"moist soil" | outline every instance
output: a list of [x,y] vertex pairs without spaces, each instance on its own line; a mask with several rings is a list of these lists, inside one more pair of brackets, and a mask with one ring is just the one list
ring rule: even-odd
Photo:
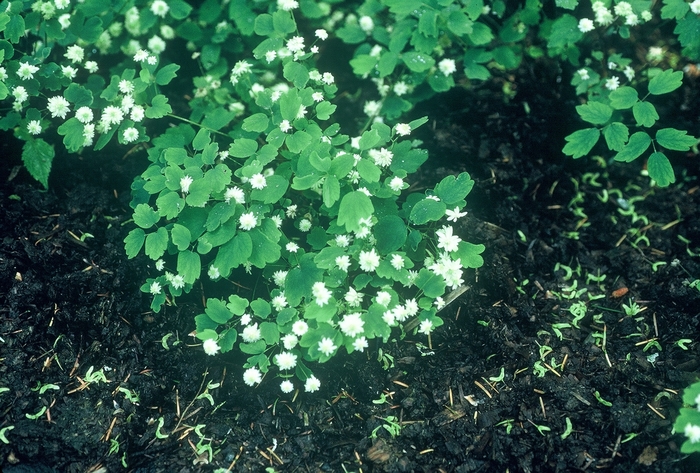
[[[683,437],[672,432],[683,389],[698,378],[700,291],[690,283],[700,276],[700,197],[698,156],[674,156],[679,182],[665,189],[650,186],[638,163],[624,166],[591,159],[575,161],[561,156],[562,138],[582,125],[567,121],[575,103],[558,91],[568,80],[527,70],[517,81],[507,76],[470,92],[455,91],[414,111],[434,117],[417,134],[432,155],[413,186],[430,186],[446,175],[468,171],[477,182],[468,203],[469,214],[456,224],[464,240],[485,244],[484,266],[466,277],[467,290],[440,313],[445,322],[429,339],[412,333],[381,346],[372,344],[364,357],[341,355],[314,370],[323,384],[320,392],[280,395],[279,382],[270,378],[254,389],[241,383],[243,354],[207,357],[192,334],[193,319],[210,293],[203,286],[156,315],[139,287],[155,270],[145,256],[127,260],[121,242],[130,229],[130,180],[147,166],[144,151],[115,148],[101,156],[61,156],[55,161],[50,190],[41,190],[20,167],[15,141],[6,136],[0,190],[0,388],[0,425],[9,443],[0,443],[2,471],[182,471],[210,471],[371,472],[566,472],[570,471],[667,472],[698,471],[698,461],[679,452]],[[697,110],[698,100],[691,92],[668,104],[681,110]],[[697,119],[688,111],[676,115],[692,135],[699,136]],[[244,291],[250,282],[240,279],[229,290]],[[516,95],[506,101],[501,90],[505,83]],[[101,370],[106,380],[90,379],[87,373]]]

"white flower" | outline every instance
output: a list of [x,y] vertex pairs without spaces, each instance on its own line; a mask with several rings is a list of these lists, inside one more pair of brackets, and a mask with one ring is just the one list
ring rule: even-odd
[[70,79],[72,79],[76,76],[77,72],[78,72],[76,68],[71,66],[61,66],[61,69],[64,77],[66,77]]
[[347,272],[349,268],[351,263],[350,261],[350,257],[347,255],[342,255],[335,258],[335,263],[338,268],[342,271]]
[[122,136],[124,143],[129,143],[133,142],[137,140],[139,136],[139,132],[136,128],[132,127],[127,127],[123,132]]
[[590,78],[588,69],[584,68],[577,70],[577,72],[582,80],[585,81],[589,79]]
[[383,306],[387,307],[391,300],[391,296],[388,292],[384,291],[381,291],[377,293],[377,295],[375,301],[379,304]]
[[292,350],[298,343],[298,339],[296,335],[290,333],[285,335],[281,338],[283,345],[286,350]]
[[391,264],[393,268],[397,270],[401,270],[404,267],[405,263],[404,259],[401,255],[395,254],[391,256]]
[[293,242],[288,242],[285,247],[288,252],[292,253],[296,253],[299,249],[299,245]]
[[294,218],[296,216],[297,208],[298,208],[296,204],[292,204],[287,207],[285,212],[287,217],[292,218]]
[[328,32],[324,29],[319,29],[315,30],[315,36],[323,41],[327,39],[328,37]]
[[180,187],[183,194],[187,194],[189,191],[190,186],[193,182],[193,178],[188,175],[186,175],[180,179]]
[[369,251],[361,251],[359,257],[359,264],[361,269],[366,272],[371,272],[376,270],[380,263],[380,259],[374,248]]
[[696,443],[700,441],[700,426],[694,425],[688,423],[684,430],[685,436],[689,438],[690,443]]
[[17,103],[21,103],[28,99],[28,94],[25,87],[23,86],[18,86],[13,89],[13,96],[14,96]]
[[123,111],[118,107],[112,106],[110,105],[105,108],[102,113],[101,118],[101,122],[107,127],[114,125],[120,124],[123,120]]
[[[648,52],[646,57],[648,61],[656,62],[662,60],[664,56],[664,52],[662,47],[653,46],[649,48]],[[695,0],[694,4],[698,3],[698,7],[700,10],[700,0]],[[692,8],[693,3],[690,7]]]
[[344,298],[350,307],[358,307],[361,303],[363,298],[363,294],[358,292],[351,286],[348,291],[345,295]]
[[240,228],[245,231],[251,230],[257,226],[257,219],[252,211],[241,215],[239,219]]
[[445,307],[446,304],[443,298],[441,297],[437,297],[434,302],[435,307],[436,305],[436,310],[438,310],[438,311]]
[[277,57],[277,55],[276,51],[272,50],[268,51],[267,51],[264,56],[267,62],[270,63]]
[[169,280],[172,287],[172,288],[177,290],[183,288],[185,285],[184,278],[183,276],[178,274],[179,275],[171,275],[171,277]]
[[364,329],[364,322],[361,317],[361,313],[352,313],[350,314],[346,314],[343,318],[339,323],[339,327],[342,333],[350,337],[355,337],[363,333]]
[[85,69],[90,73],[94,73],[98,71],[99,67],[96,61],[86,61],[84,64]]
[[353,346],[354,350],[361,352],[363,352],[366,347],[367,349],[368,345],[367,339],[363,336],[358,338],[353,341]]
[[69,111],[69,103],[64,97],[60,96],[56,96],[49,98],[47,108],[53,118],[59,117],[64,119]]
[[166,1],[162,0],[155,0],[151,5],[150,9],[154,15],[164,18],[168,12],[170,8]]
[[463,240],[458,236],[453,234],[453,228],[450,226],[443,226],[441,229],[436,231],[436,235],[438,238],[438,248],[443,248],[446,252],[450,253],[457,250],[459,247],[459,243]]
[[615,76],[610,78],[605,81],[605,87],[611,91],[616,90],[619,86],[620,81],[618,77]]
[[253,343],[261,339],[261,333],[257,323],[252,325],[248,325],[242,330],[241,336],[244,341],[248,343]]
[[258,173],[251,176],[249,181],[253,189],[257,189],[260,190],[265,188],[267,184],[266,183],[266,179],[264,175],[260,173]]
[[232,188],[228,188],[225,192],[224,196],[225,202],[229,203],[232,200],[237,203],[241,204],[245,204],[245,195],[243,190],[236,186]]
[[392,326],[396,325],[395,317],[394,315],[394,311],[392,310],[388,310],[383,313],[383,314],[382,318],[385,323],[390,326]]
[[308,331],[308,325],[305,321],[301,320],[297,320],[292,326],[292,331],[296,336],[301,337]]
[[374,28],[374,23],[371,17],[365,15],[365,16],[360,17],[359,22],[358,22],[361,29],[366,33],[371,33]]
[[75,116],[76,116],[77,120],[84,124],[90,123],[94,118],[92,110],[88,106],[84,106],[79,108],[76,112]]
[[595,21],[601,25],[606,26],[612,23],[614,19],[611,11],[604,7],[597,10],[594,9],[596,18]]
[[28,122],[27,127],[27,132],[32,135],[37,135],[41,133],[42,129],[41,125],[39,120],[32,120]]
[[639,24],[639,19],[637,15],[633,13],[628,15],[627,15],[625,23],[625,25],[632,26]]
[[593,21],[587,18],[584,18],[580,20],[578,24],[578,28],[581,32],[585,33],[594,30],[595,28]]
[[252,68],[251,64],[244,60],[240,61],[238,61],[234,66],[232,70],[232,74],[236,76],[241,76],[242,74],[251,72]]
[[325,72],[322,76],[322,82],[326,84],[326,85],[330,85],[334,83],[334,76],[329,72]]
[[294,385],[291,381],[287,380],[285,380],[280,384],[280,388],[283,393],[291,393],[294,389]]
[[220,271],[216,266],[210,265],[210,266],[207,272],[209,278],[213,280],[215,280],[221,277]]
[[610,60],[607,64],[608,69],[611,70],[616,70],[617,66],[617,64],[615,62],[611,61]]
[[[644,21],[649,21],[652,19],[652,15],[650,11],[644,10],[646,11],[642,11],[641,16]],[[700,3],[697,7],[697,11],[693,12],[700,15]],[[698,3],[698,1],[696,0],[696,1],[692,3]],[[691,11],[692,9],[692,5],[694,4],[691,4]]]
[[77,63],[81,62],[84,58],[84,49],[77,45],[72,45],[68,47],[64,56],[68,59],[73,63]]
[[157,59],[155,56],[151,55],[149,55],[149,56],[147,59],[147,63],[150,65],[154,65],[157,63]]
[[8,76],[7,72],[5,67],[0,67],[0,81],[4,81],[7,80]]
[[311,229],[312,225],[310,221],[307,219],[302,219],[299,223],[299,230],[303,232],[307,232]]
[[323,94],[320,92],[314,92],[312,95],[312,99],[317,102],[323,101],[324,99]]
[[334,351],[338,348],[329,337],[323,337],[321,341],[318,342],[318,350],[326,356],[331,356]]
[[286,271],[279,270],[274,273],[273,274],[273,280],[278,287],[283,287],[284,285],[287,274],[288,274],[287,271]]
[[394,176],[389,183],[389,187],[392,191],[397,192],[399,192],[403,189],[404,183],[403,179],[397,176]]
[[298,1],[294,0],[277,0],[277,8],[286,11],[290,11],[299,7]]
[[163,271],[163,270],[165,266],[165,261],[162,259],[158,259],[155,263],[155,267],[157,271]]
[[155,295],[157,295],[161,293],[162,288],[161,284],[157,281],[153,281],[150,286],[149,289],[150,294]]
[[442,59],[438,64],[438,69],[446,76],[448,76],[455,72],[456,72],[456,65],[454,59]]
[[149,52],[142,49],[139,49],[134,55],[133,60],[136,62],[143,62],[147,60],[149,56]]
[[314,376],[313,375],[306,379],[305,384],[305,391],[308,392],[315,392],[319,390],[321,385],[320,381]]
[[407,84],[403,81],[399,81],[394,85],[393,89],[394,93],[398,96],[401,96],[407,93],[409,88]]
[[398,135],[402,136],[406,136],[410,135],[411,131],[412,131],[410,125],[405,123],[399,123],[395,125],[395,130]]
[[343,248],[347,247],[350,243],[350,237],[349,235],[341,234],[342,235],[337,235],[335,239],[335,244],[339,247]]
[[614,11],[616,15],[623,16],[628,16],[634,13],[631,4],[625,1],[623,1],[618,3],[614,6]]
[[299,36],[295,36],[287,41],[286,46],[288,50],[294,53],[302,52],[304,48],[304,38]]
[[124,94],[132,94],[134,90],[134,85],[131,81],[127,80],[121,80],[118,85],[119,91]]
[[220,351],[220,347],[215,339],[208,339],[203,342],[203,349],[206,354],[211,356],[215,355]]
[[700,0],[695,0],[694,2],[690,4],[690,11],[691,11],[697,15],[700,15]]
[[312,287],[312,294],[315,299],[316,304],[321,307],[327,304],[332,296],[332,292],[326,288],[325,283],[321,282],[315,282]]
[[381,148],[380,150],[372,149],[368,152],[370,156],[374,161],[375,165],[382,167],[386,167],[390,166],[393,158],[393,153],[385,148]]
[[629,66],[626,66],[623,70],[623,74],[625,75],[628,80],[628,81],[632,81],[635,76],[635,72],[633,68]]
[[286,297],[282,294],[276,296],[271,300],[271,304],[275,310],[279,312],[280,311],[284,309],[288,304]]
[[[154,36],[149,39],[147,43],[147,46],[150,51],[155,54],[159,54],[163,52],[166,48],[166,44],[164,40],[155,34]],[[150,65],[151,62],[151,57],[149,56],[148,61]],[[153,57],[154,62],[155,64],[155,57]]]
[[452,210],[446,210],[447,221],[454,222],[455,222],[462,217],[466,216],[469,212],[460,212],[459,206],[454,208],[456,209]]
[[250,314],[249,314],[246,313],[241,316],[240,321],[241,325],[246,326],[250,323],[252,318]]
[[430,320],[426,319],[421,322],[418,331],[426,335],[429,335],[433,328],[433,324]]
[[297,363],[297,355],[293,354],[289,352],[283,352],[278,354],[274,357],[276,365],[282,370],[289,370],[295,367]]
[[372,117],[378,114],[380,110],[382,105],[381,102],[377,101],[367,101],[364,105],[363,110],[365,114],[371,117]]
[[406,312],[410,318],[414,316],[418,313],[419,309],[418,302],[414,299],[407,299],[404,305]]
[[136,105],[132,107],[130,115],[131,120],[138,123],[142,121],[145,115],[145,110],[142,106],[138,105]]
[[438,275],[444,277],[445,283],[453,289],[455,289],[463,284],[462,275],[461,259],[453,260],[451,259],[448,254],[444,254],[435,262],[427,267],[428,269]]
[[256,384],[259,384],[262,380],[262,374],[257,368],[253,367],[246,370],[243,375],[243,379],[246,385],[253,386]]
[[58,17],[58,21],[61,26],[61,29],[64,30],[70,27],[71,23],[70,21],[71,17],[72,16],[68,13],[64,13]]

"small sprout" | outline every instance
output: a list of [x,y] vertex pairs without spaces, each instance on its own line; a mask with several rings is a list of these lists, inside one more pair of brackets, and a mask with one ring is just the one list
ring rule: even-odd
[[155,432],[155,436],[159,439],[164,439],[168,437],[168,434],[165,434],[161,432],[161,430],[164,424],[164,419],[161,415],[158,420],[158,424],[157,428]]
[[38,383],[37,381],[37,385],[35,388],[31,388],[32,391],[39,391],[39,394],[42,395],[48,390],[50,389],[54,390],[58,390],[61,388],[57,385],[48,383],[47,384],[43,384],[39,381]]
[[380,398],[375,400],[372,400],[372,403],[375,404],[380,405],[386,403],[388,404],[389,402],[385,393],[381,393],[380,396]]
[[25,415],[28,419],[33,420],[35,420],[42,416],[47,410],[47,406],[43,406],[38,412],[34,414],[30,414],[26,413]]
[[527,238],[525,234],[521,230],[517,230],[517,233],[521,242],[526,243],[527,243]]
[[559,437],[563,440],[570,436],[573,431],[573,428],[572,423],[569,417],[565,417],[566,426],[566,430]]
[[402,428],[397,417],[393,416],[388,416],[384,418],[378,416],[378,418],[386,422],[373,430],[369,438],[373,439],[377,438],[377,432],[382,428],[388,431],[392,438],[397,437],[400,433]]
[[514,419],[508,419],[501,421],[498,423],[494,425],[497,426],[504,426],[506,429],[506,434],[510,434],[513,428],[514,424]]
[[627,305],[623,303],[622,306],[626,315],[634,317],[643,311],[646,310],[646,307],[640,307],[636,302],[632,302],[628,305]]
[[6,433],[15,428],[14,426],[8,426],[1,429],[0,430],[0,439],[3,443],[8,444],[10,443],[7,437],[6,438]]
[[504,378],[504,367],[502,367],[500,372],[499,376],[495,377],[489,377],[489,379],[490,381],[495,383],[499,382],[503,382]]
[[118,454],[118,453],[120,449],[120,445],[117,439],[113,438],[111,439],[110,440],[110,448],[108,453],[108,457],[114,454]]
[[133,404],[139,405],[138,404],[140,400],[139,395],[135,392],[127,388],[123,387],[117,387],[118,391],[124,393],[125,397]]
[[599,391],[596,390],[594,393],[595,398],[602,404],[605,406],[610,407],[612,406],[612,403],[602,398],[602,397],[599,392]]
[[539,377],[543,377],[547,374],[547,370],[543,365],[541,361],[536,361],[533,366],[533,370],[536,376]]
[[625,435],[624,439],[621,440],[621,443],[625,443],[635,438],[640,434],[638,433],[629,433]]
[[656,348],[658,351],[662,351],[662,348],[658,341],[654,339],[652,339],[647,342],[643,349],[643,352],[647,352],[648,350],[652,348]]
[[692,341],[691,339],[680,339],[674,343],[674,344],[683,350],[687,350],[689,349],[686,345],[693,342]]
[[660,267],[668,264],[665,262],[655,262],[657,263],[652,263],[652,268],[653,272],[657,272]]
[[490,323],[484,320],[477,320],[477,324],[482,325],[480,326],[488,327]]

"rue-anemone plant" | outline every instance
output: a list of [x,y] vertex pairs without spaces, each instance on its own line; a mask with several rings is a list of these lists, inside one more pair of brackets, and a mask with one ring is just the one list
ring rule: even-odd
[[692,406],[681,408],[674,425],[675,432],[684,434],[686,438],[681,447],[681,453],[687,453],[700,452],[700,382],[696,382],[684,390],[683,397],[683,401],[686,406]]

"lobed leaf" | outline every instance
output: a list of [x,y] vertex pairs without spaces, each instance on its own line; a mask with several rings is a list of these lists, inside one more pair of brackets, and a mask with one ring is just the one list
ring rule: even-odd
[[567,143],[563,149],[563,153],[571,156],[575,159],[577,159],[588,154],[593,147],[597,142],[600,136],[600,131],[596,128],[589,128],[587,129],[579,130],[565,137]]
[[665,187],[675,182],[675,175],[672,167],[667,157],[662,152],[655,152],[650,155],[647,164],[647,169],[650,177],[661,187]]

